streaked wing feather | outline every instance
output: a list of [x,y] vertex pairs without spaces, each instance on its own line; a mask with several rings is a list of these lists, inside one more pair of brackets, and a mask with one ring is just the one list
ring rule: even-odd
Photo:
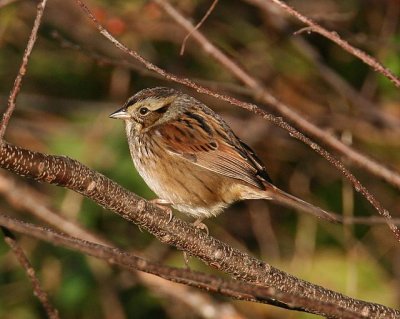
[[264,180],[270,183],[272,183],[272,181],[266,170],[265,166],[252,149],[238,138],[238,140],[243,148],[246,152],[247,153],[247,157],[251,160],[252,164],[257,168],[257,175]]
[[169,152],[190,161],[195,164],[204,168],[225,176],[241,180],[254,186],[261,189],[265,188],[263,180],[270,181],[264,167],[248,146],[243,147],[244,143],[240,142],[232,132],[224,138],[216,138],[217,133],[214,127],[210,127],[206,130],[202,129],[201,125],[197,125],[196,118],[189,126],[178,120],[164,124],[156,129],[159,140]]

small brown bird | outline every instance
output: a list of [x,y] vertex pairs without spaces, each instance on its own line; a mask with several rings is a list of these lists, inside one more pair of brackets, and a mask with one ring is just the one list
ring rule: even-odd
[[237,201],[248,199],[269,199],[290,207],[308,212],[318,217],[334,222],[338,222],[337,218],[324,210],[284,192],[273,185],[264,165],[250,148],[238,138],[224,120],[212,110],[191,96],[170,88],[157,87],[143,90],[128,99],[123,107],[110,115],[111,118],[125,120],[126,132],[131,155],[136,169],[148,185],[160,198],[154,201],[159,204],[170,205],[179,211],[196,218],[198,224],[205,218],[218,215],[228,206]]

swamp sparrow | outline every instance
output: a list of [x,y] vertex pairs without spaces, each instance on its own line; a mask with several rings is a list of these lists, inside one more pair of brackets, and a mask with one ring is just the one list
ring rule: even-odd
[[160,198],[154,201],[158,204],[171,205],[179,211],[196,218],[197,225],[205,218],[218,215],[229,205],[239,200],[252,199],[269,199],[290,207],[308,212],[320,218],[336,222],[337,218],[324,210],[284,192],[272,184],[265,167],[252,150],[236,136],[224,120],[212,110],[194,98],[170,88],[157,87],[143,90],[128,99],[123,107],[110,115],[111,118],[125,120],[126,132],[131,155],[136,169],[148,185]]

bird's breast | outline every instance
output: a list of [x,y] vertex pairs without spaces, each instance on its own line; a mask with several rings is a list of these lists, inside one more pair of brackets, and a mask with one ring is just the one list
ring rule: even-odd
[[172,203],[175,208],[182,212],[197,218],[209,217],[218,214],[227,206],[238,199],[230,196],[230,180],[226,179],[215,173],[198,166],[191,162],[168,152],[158,143],[156,139],[152,139],[147,136],[135,136],[130,143],[130,151],[135,167],[148,186],[155,192],[158,197],[167,200]]

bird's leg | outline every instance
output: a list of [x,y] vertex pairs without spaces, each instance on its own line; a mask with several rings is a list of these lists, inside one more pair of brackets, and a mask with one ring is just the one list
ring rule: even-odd
[[169,201],[164,199],[158,198],[148,201],[151,203],[155,205],[169,215],[168,223],[170,223],[173,217],[172,211],[171,207],[168,207],[173,204]]

